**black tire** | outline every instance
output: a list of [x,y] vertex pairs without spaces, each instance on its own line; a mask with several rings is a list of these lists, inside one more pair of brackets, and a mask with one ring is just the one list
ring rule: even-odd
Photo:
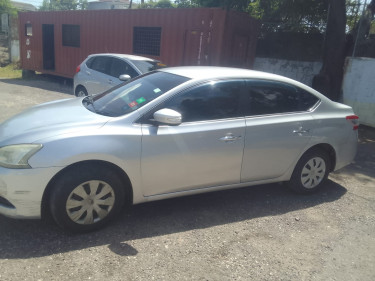
[[287,184],[292,190],[298,193],[306,194],[314,192],[318,190],[323,185],[327,178],[331,168],[331,162],[329,157],[327,153],[321,150],[315,149],[306,152],[301,158],[298,162],[294,170],[290,180]]
[[81,97],[88,96],[88,93],[86,89],[84,89],[86,88],[82,86],[78,86],[75,91],[75,95],[78,97]]
[[95,230],[100,228],[107,224],[122,208],[124,202],[125,191],[122,182],[115,172],[101,167],[89,166],[81,166],[77,169],[73,170],[69,170],[60,176],[56,182],[52,191],[50,201],[50,208],[52,216],[59,226],[71,232],[86,232]]

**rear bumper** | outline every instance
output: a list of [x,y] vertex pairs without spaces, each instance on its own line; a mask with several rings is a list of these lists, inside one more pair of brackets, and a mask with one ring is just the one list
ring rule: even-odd
[[356,130],[351,132],[346,142],[341,145],[339,150],[337,154],[336,163],[336,167],[335,165],[334,171],[338,170],[352,163],[355,157],[357,152],[358,140],[358,131]]

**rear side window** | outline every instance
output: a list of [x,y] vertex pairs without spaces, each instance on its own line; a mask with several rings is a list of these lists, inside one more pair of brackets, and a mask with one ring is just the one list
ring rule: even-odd
[[317,97],[299,88],[294,87],[294,86],[278,82],[266,81],[247,81],[246,84],[245,99],[243,104],[244,108],[243,109],[246,116],[273,114],[306,111],[310,110],[318,101]]
[[96,57],[92,57],[86,61],[86,65],[88,68],[92,68],[92,64],[95,58]]

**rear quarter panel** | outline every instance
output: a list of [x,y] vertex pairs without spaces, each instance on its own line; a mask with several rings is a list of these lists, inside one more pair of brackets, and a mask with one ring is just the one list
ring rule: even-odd
[[312,131],[312,136],[309,147],[320,144],[329,144],[334,148],[336,155],[336,164],[333,170],[337,170],[351,163],[355,156],[357,148],[357,143],[358,135],[357,130],[353,130],[352,124],[346,120],[346,116],[352,115],[354,114],[352,108],[348,106],[330,101],[322,101],[320,105],[316,108],[312,114],[314,121]]

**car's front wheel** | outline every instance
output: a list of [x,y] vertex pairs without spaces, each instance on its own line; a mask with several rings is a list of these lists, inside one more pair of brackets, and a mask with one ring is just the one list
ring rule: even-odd
[[330,159],[327,153],[321,150],[315,149],[305,153],[298,162],[295,168],[291,178],[288,185],[291,189],[299,193],[310,193],[315,191],[319,189],[326,180],[328,176],[331,166]]
[[65,229],[75,232],[83,232],[95,230],[107,224],[122,207],[124,203],[124,190],[121,182],[119,178],[114,172],[103,169],[87,166],[89,167],[80,167],[76,170],[65,172],[56,182],[51,196],[50,205],[50,209],[53,217],[58,224]]

